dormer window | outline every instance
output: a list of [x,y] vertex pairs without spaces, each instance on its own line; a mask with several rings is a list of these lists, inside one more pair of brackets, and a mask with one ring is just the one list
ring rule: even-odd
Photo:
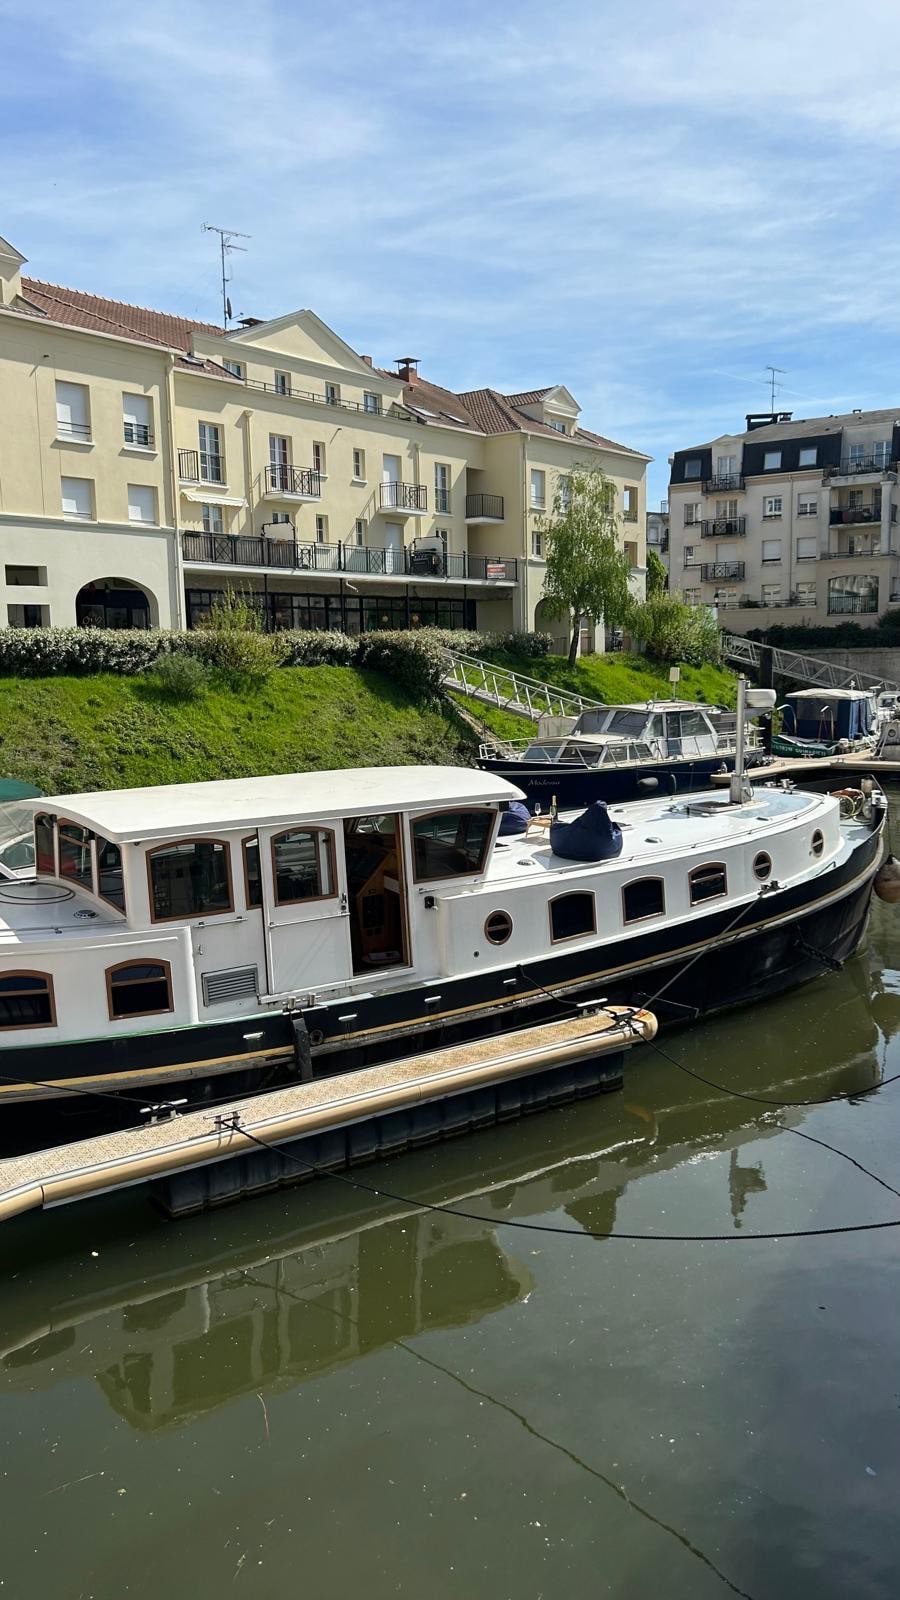
[[556,431],[564,434],[566,431],[566,424],[561,420],[550,417],[546,419],[549,426]]
[[242,379],[244,376],[244,368],[241,362],[229,359],[225,359],[222,364],[227,371],[236,378]]

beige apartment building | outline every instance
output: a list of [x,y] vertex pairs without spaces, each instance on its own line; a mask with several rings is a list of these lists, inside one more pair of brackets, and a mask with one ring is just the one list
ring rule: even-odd
[[900,602],[900,543],[897,472],[900,455],[900,412],[893,410],[860,411],[800,421],[783,412],[747,416],[745,431],[675,453],[671,458],[669,541],[670,586],[682,589],[688,602],[716,606],[722,622],[737,633],[770,625],[836,625],[849,619],[873,627],[886,607]]
[[488,388],[457,394],[426,381],[410,356],[388,371],[357,353],[308,309],[225,329],[24,278],[20,253],[0,238],[0,625],[193,626],[227,587],[255,596],[269,627],[366,629],[431,625],[499,630],[546,627],[565,643],[566,623],[549,619],[541,599],[545,556],[541,523],[574,466],[600,464],[615,482],[621,535],[639,594],[644,583],[646,455],[580,427],[578,404],[563,384],[510,395]]

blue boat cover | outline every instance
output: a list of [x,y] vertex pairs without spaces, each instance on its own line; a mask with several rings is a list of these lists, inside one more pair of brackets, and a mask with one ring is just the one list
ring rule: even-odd
[[609,818],[606,803],[597,800],[579,817],[570,823],[556,822],[550,825],[550,842],[553,853],[561,857],[578,861],[593,862],[614,858],[621,853],[623,846],[622,832],[618,825]]
[[518,835],[524,834],[527,830],[530,818],[529,812],[522,801],[514,801],[509,804],[508,809],[501,814],[499,836]]
[[872,731],[872,710],[870,697],[862,692],[843,691],[837,692],[819,691],[803,691],[786,697],[783,727],[784,733],[803,739],[829,742],[841,739],[855,739]]

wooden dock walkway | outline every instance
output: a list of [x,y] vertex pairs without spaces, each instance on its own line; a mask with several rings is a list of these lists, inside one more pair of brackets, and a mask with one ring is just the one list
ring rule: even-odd
[[[551,1079],[542,1103],[553,1104],[552,1075],[560,1069],[600,1057],[610,1058],[655,1035],[657,1024],[652,1013],[616,1007],[582,1012],[580,1016],[432,1051],[416,1056],[235,1100],[215,1111],[199,1108],[158,1123],[108,1133],[72,1143],[0,1160],[0,1222],[34,1209],[55,1207],[126,1187],[259,1153],[258,1145],[281,1146],[379,1118],[412,1111],[440,1101],[498,1087],[540,1073]],[[470,1115],[448,1120],[445,1132],[460,1132],[507,1114],[501,1107],[486,1116],[483,1104]],[[224,1200],[253,1190],[254,1184],[225,1185],[214,1198]],[[423,1140],[395,1138],[388,1147],[393,1151]],[[274,1184],[270,1173],[256,1187],[269,1189]],[[203,1209],[202,1202],[183,1209]]]

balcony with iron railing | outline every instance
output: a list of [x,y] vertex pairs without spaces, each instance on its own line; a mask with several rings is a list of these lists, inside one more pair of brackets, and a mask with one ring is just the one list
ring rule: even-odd
[[152,449],[154,445],[154,438],[150,427],[146,424],[125,421],[123,425],[124,439],[125,444],[129,446]]
[[898,462],[887,453],[877,452],[868,454],[843,457],[839,462],[827,465],[823,469],[823,476],[825,480],[841,477],[853,477],[862,474],[895,474]]
[[882,512],[881,501],[871,501],[852,505],[839,505],[830,507],[830,525],[850,525],[868,523],[880,523]]
[[743,581],[745,573],[745,562],[724,562],[708,563],[701,565],[701,581],[706,582],[716,582],[720,581],[733,582]]
[[86,444],[92,442],[91,423],[57,418],[56,427],[56,435],[60,439]]
[[264,483],[264,493],[266,497],[297,500],[312,500],[321,498],[321,473],[314,468],[298,468],[286,463],[271,463],[265,468]]
[[843,560],[870,559],[893,553],[889,550],[883,550],[879,540],[873,540],[862,546],[856,540],[852,548],[848,547],[827,550],[819,552],[819,560]]
[[470,553],[409,547],[389,548],[298,541],[294,538],[183,532],[182,551],[185,562],[201,565],[255,568],[296,573],[345,574],[362,576],[430,579],[497,584],[514,584],[519,576],[516,557],[475,555]]
[[379,485],[379,510],[383,512],[400,513],[404,515],[427,515],[427,487],[420,485],[414,485],[396,481],[387,481]]
[[827,614],[832,615],[843,615],[874,614],[878,613],[878,599],[877,594],[830,594],[827,603]]
[[481,493],[468,493],[465,499],[465,522],[469,524],[502,522],[504,518],[504,497],[500,495]]
[[704,519],[699,523],[695,523],[691,526],[695,529],[699,526],[702,538],[714,538],[737,537],[746,536],[746,516],[742,515],[737,517]]
[[178,463],[179,477],[182,482],[195,483],[206,482],[221,485],[225,483],[224,461],[222,457],[209,452],[190,449],[178,449]]
[[741,491],[746,487],[743,475],[739,474],[719,474],[703,481],[703,492],[707,494]]

